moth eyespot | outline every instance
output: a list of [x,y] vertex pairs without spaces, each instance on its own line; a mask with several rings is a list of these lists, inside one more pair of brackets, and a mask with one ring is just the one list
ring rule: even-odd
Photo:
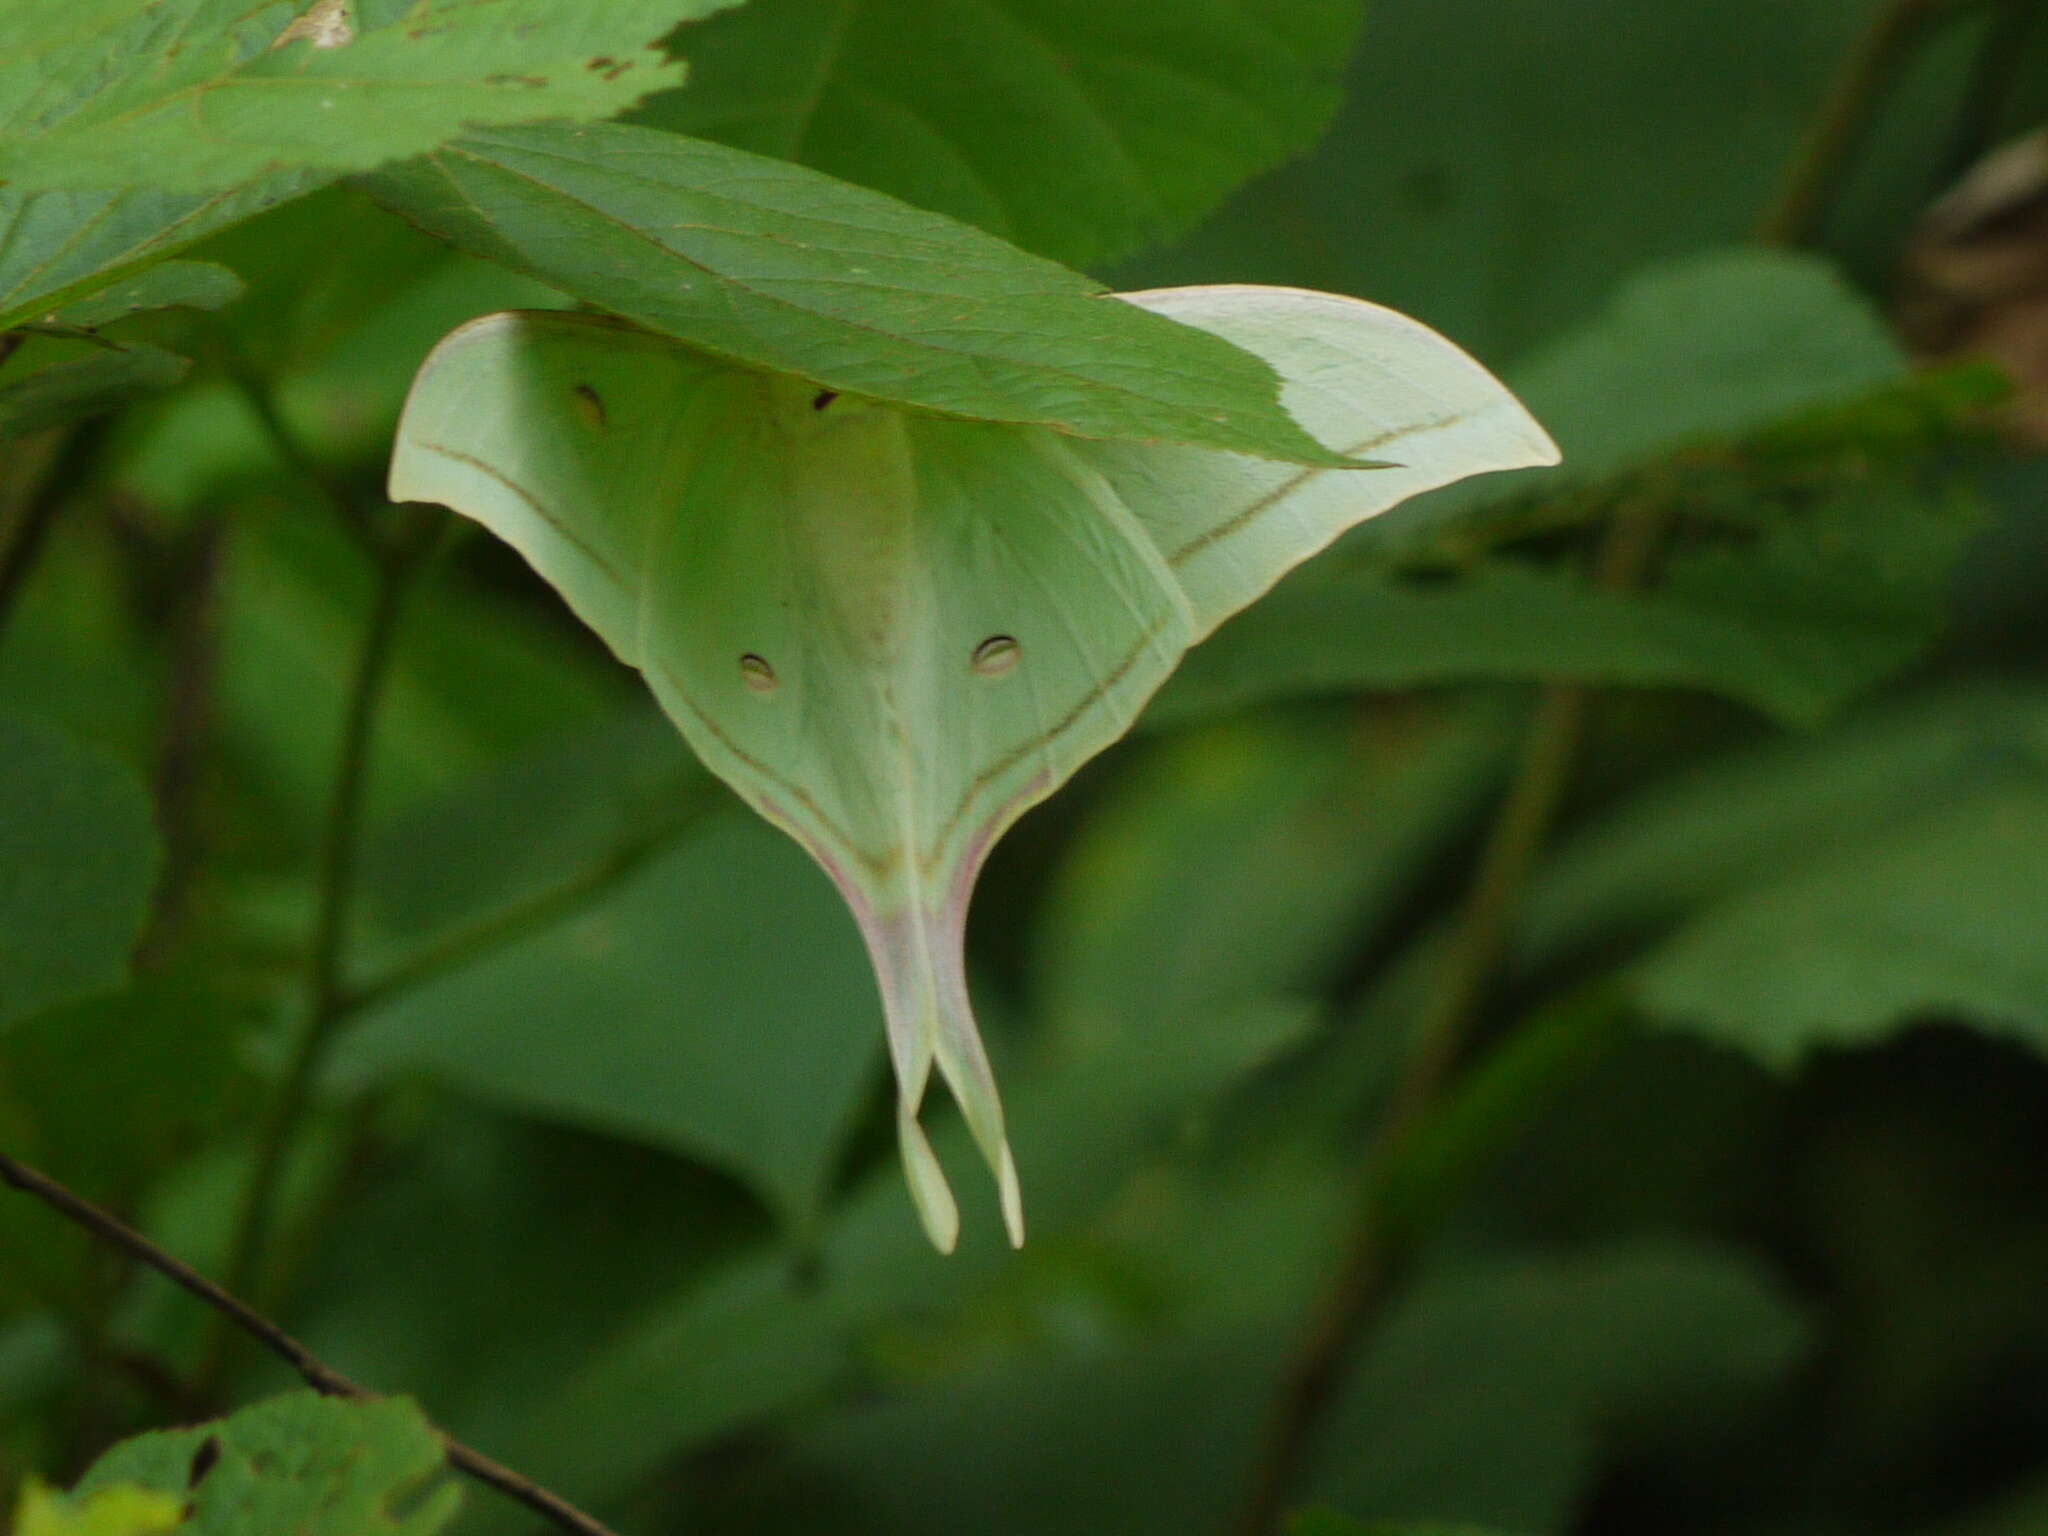
[[823,390],[814,396],[812,403],[812,408],[817,411],[823,411],[837,399],[838,395],[836,391],[830,390]]
[[586,383],[579,383],[572,389],[578,412],[591,427],[602,432],[607,427],[607,414],[601,397],[593,387]]
[[1016,639],[1007,635],[995,635],[981,642],[972,653],[969,665],[980,675],[992,678],[1000,677],[1011,671],[1021,660],[1021,647]]
[[755,653],[746,653],[739,658],[739,669],[743,681],[750,690],[764,694],[775,691],[779,681],[773,668],[765,659]]

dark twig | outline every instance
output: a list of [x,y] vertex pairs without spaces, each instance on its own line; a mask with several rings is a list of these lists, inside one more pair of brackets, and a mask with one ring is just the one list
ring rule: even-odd
[[[153,1270],[210,1307],[287,1363],[309,1387],[326,1395],[362,1401],[375,1401],[378,1395],[323,1362],[273,1322],[124,1223],[38,1171],[0,1153],[0,1181],[35,1198],[137,1262]],[[549,1490],[435,1428],[452,1467],[497,1490],[577,1536],[615,1536],[606,1526]]]
[[[1419,1029],[1415,1049],[1396,1087],[1389,1112],[1367,1150],[1356,1212],[1338,1267],[1279,1386],[1238,1526],[1242,1536],[1267,1536],[1274,1530],[1347,1362],[1397,1286],[1414,1234],[1404,1231],[1388,1197],[1388,1176],[1433,1111],[1458,1065],[1498,967],[1516,907],[1556,818],[1581,746],[1591,692],[1582,684],[1561,682],[1545,686],[1529,728],[1519,768],[1500,810],[1453,931],[1448,973]],[[1853,50],[1756,231],[1764,243],[1793,246],[1806,241],[1890,84],[1933,20],[1970,0],[1890,0]],[[1665,517],[1650,505],[1617,512],[1598,559],[1597,579],[1612,590],[1631,590],[1644,582],[1661,539]]]
[[308,968],[307,1019],[287,1065],[285,1076],[260,1134],[253,1169],[236,1228],[228,1274],[231,1289],[247,1294],[254,1291],[288,1154],[347,1002],[344,981],[345,942],[354,891],[359,839],[374,726],[406,597],[441,525],[419,521],[402,541],[381,555],[376,593],[351,683],[340,754],[323,843],[317,912]]
[[273,386],[248,359],[237,341],[223,330],[216,339],[215,356],[226,377],[242,395],[279,459],[326,503],[346,533],[375,558],[385,554],[364,516],[365,504],[322,463],[281,411]]
[[219,592],[226,524],[218,515],[200,521],[182,542],[180,594],[168,625],[169,693],[155,773],[157,819],[166,855],[150,926],[137,954],[137,964],[146,967],[159,962],[176,940],[200,863],[199,832],[202,773],[213,723],[214,690],[219,658]]
[[1756,238],[1767,244],[1797,246],[1807,243],[1845,166],[1853,158],[1900,68],[1919,45],[1928,26],[1969,0],[1889,0],[1852,49],[1793,159],[1778,192],[1756,227]]
[[[1394,1292],[1403,1271],[1412,1234],[1400,1230],[1386,1198],[1386,1178],[1434,1108],[1458,1065],[1486,1002],[1517,906],[1559,811],[1583,740],[1591,692],[1583,683],[1557,682],[1542,689],[1525,740],[1518,769],[1497,815],[1453,931],[1447,971],[1418,1027],[1415,1048],[1396,1086],[1391,1107],[1366,1150],[1353,1220],[1337,1268],[1323,1292],[1277,1391],[1238,1527],[1243,1536],[1266,1536],[1275,1529],[1320,1424],[1356,1346]],[[1608,589],[1627,590],[1641,584],[1660,539],[1664,517],[1648,505],[1617,512],[1597,563],[1596,580]]]
[[101,422],[89,422],[70,430],[42,475],[40,483],[25,504],[13,528],[0,545],[0,636],[14,613],[22,589],[35,566],[59,516],[90,471],[103,435]]

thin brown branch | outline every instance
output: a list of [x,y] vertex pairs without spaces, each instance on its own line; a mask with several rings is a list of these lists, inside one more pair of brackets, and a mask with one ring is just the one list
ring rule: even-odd
[[[377,587],[351,683],[334,786],[323,842],[315,928],[309,954],[307,1019],[286,1067],[286,1074],[260,1133],[250,1179],[235,1230],[228,1275],[232,1290],[254,1293],[288,1157],[336,1029],[348,1007],[344,979],[347,930],[352,910],[360,834],[374,728],[406,598],[441,525],[420,521],[380,559]],[[213,1377],[221,1362],[217,1349],[206,1376]]]
[[[1332,1399],[1358,1344],[1398,1287],[1413,1234],[1400,1230],[1386,1198],[1386,1177],[1438,1103],[1483,1012],[1518,906],[1564,799],[1582,745],[1591,692],[1584,684],[1558,681],[1541,690],[1517,767],[1454,925],[1446,972],[1422,1020],[1387,1114],[1365,1152],[1353,1219],[1337,1265],[1317,1303],[1274,1398],[1238,1527],[1243,1536],[1267,1536],[1275,1530]],[[1595,580],[1612,590],[1632,590],[1647,575],[1664,523],[1652,504],[1624,508],[1614,517],[1597,564]]]
[[1855,44],[1786,171],[1779,190],[1756,226],[1756,237],[1765,244],[1797,246],[1809,243],[1835,186],[1858,151],[1898,72],[1920,45],[1928,26],[1971,0],[1889,0]]
[[[210,1307],[288,1364],[308,1386],[326,1395],[365,1401],[376,1400],[379,1395],[323,1362],[279,1326],[112,1215],[37,1170],[0,1153],[0,1181],[40,1201],[107,1244],[159,1274]],[[616,1536],[605,1525],[556,1494],[480,1452],[456,1440],[436,1427],[451,1466],[513,1499],[577,1536]]]
[[[1398,1284],[1414,1234],[1402,1231],[1387,1199],[1387,1175],[1437,1104],[1483,1011],[1521,897],[1559,810],[1582,744],[1591,692],[1582,684],[1560,682],[1545,686],[1531,721],[1518,768],[1453,928],[1448,972],[1424,1020],[1384,1121],[1367,1150],[1354,1219],[1335,1273],[1320,1298],[1277,1392],[1237,1528],[1242,1536],[1271,1536],[1347,1364]],[[1845,167],[1854,156],[1889,87],[1933,21],[1973,0],[1888,0],[1846,61],[1755,233],[1766,244],[1799,245],[1810,237]],[[1653,505],[1623,508],[1611,524],[1597,564],[1596,579],[1614,590],[1633,590],[1647,577],[1665,522]]]
[[145,968],[160,962],[176,941],[200,862],[200,794],[214,711],[214,692],[219,660],[219,592],[226,524],[218,515],[202,519],[182,542],[178,599],[168,625],[169,691],[155,772],[157,819],[166,855],[149,929],[137,952],[137,964]]
[[105,430],[102,421],[90,421],[70,429],[42,472],[39,484],[22,506],[13,527],[0,544],[0,636],[16,610],[21,593],[54,528],[60,514],[90,474]]
[[323,464],[284,415],[272,384],[249,360],[237,340],[224,329],[218,329],[213,353],[223,372],[244,399],[278,458],[328,505],[348,535],[374,556],[383,553],[364,516],[366,506]]

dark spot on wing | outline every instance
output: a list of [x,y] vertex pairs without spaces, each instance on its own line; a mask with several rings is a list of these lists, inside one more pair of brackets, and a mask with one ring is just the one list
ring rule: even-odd
[[814,410],[823,411],[838,398],[838,392],[830,390],[823,390],[814,397],[811,405]]
[[774,691],[779,681],[770,663],[756,653],[748,653],[741,656],[739,666],[743,681],[750,690],[759,693],[769,693]]
[[608,424],[606,410],[602,399],[593,387],[586,383],[575,384],[573,392],[580,412],[591,427],[600,431],[605,430]]
[[987,638],[975,648],[970,659],[972,670],[986,677],[999,677],[1011,671],[1021,659],[1021,649],[1015,637],[1000,634]]

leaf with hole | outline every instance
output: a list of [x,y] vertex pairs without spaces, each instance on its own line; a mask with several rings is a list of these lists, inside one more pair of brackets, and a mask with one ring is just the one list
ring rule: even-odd
[[217,1422],[145,1434],[118,1444],[93,1464],[81,1480],[73,1498],[90,1499],[108,1488],[130,1487],[181,1497],[191,1511],[178,1531],[185,1536],[432,1536],[454,1518],[461,1491],[445,1477],[446,1447],[418,1408],[408,1400],[349,1401],[301,1391],[262,1401]]

